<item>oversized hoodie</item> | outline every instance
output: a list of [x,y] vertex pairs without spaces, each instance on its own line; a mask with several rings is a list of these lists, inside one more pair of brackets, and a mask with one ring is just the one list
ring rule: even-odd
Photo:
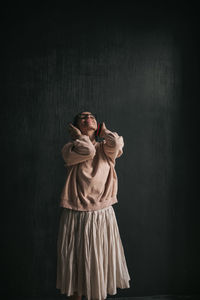
[[66,181],[63,189],[61,195],[60,207],[64,207],[75,210],[84,211],[89,211],[98,210],[118,202],[117,198],[118,182],[117,175],[115,169],[116,158],[120,157],[123,153],[124,141],[122,136],[120,136],[115,132],[105,129],[103,136],[104,140],[100,142],[92,141],[90,140],[89,136],[82,134],[79,138],[64,145],[61,151],[62,156],[65,162],[64,166],[67,168],[67,174]]

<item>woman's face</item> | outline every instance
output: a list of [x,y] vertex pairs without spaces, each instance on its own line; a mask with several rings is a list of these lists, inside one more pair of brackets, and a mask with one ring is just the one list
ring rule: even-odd
[[93,116],[91,112],[83,112],[80,114],[80,118],[78,120],[78,128],[82,131],[80,132],[84,133],[90,130],[94,130],[94,132],[97,128],[97,121],[94,115]]

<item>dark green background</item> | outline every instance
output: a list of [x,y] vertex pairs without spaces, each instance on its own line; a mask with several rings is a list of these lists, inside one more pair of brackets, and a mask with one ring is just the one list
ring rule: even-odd
[[191,294],[199,292],[199,205],[197,201],[197,99],[199,95],[197,31],[197,15],[195,7],[183,5],[175,7],[173,3],[123,5],[99,2],[92,5],[80,4],[61,6],[48,4],[37,7],[28,3],[24,6],[7,6],[2,10],[1,25],[1,68],[2,72],[1,87],[1,169],[3,173],[3,190],[1,202],[2,234],[1,238],[3,265],[1,269],[3,277],[1,294],[13,296],[22,295],[44,295],[59,296],[59,291],[55,289],[56,279],[56,242],[61,208],[59,208],[60,196],[65,181],[66,171],[61,155],[61,149],[68,140],[67,124],[78,111],[85,110],[97,113],[100,121],[104,121],[108,129],[115,131],[124,138],[124,154],[115,162],[119,181],[118,196],[118,203],[114,205],[131,279],[131,289],[118,290],[118,297],[124,297],[165,294]]

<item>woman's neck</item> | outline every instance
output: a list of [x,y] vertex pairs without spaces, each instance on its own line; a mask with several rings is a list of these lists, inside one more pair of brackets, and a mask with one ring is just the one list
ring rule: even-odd
[[84,133],[82,134],[88,135],[86,136],[90,136],[89,137],[92,143],[93,142],[95,141],[95,134],[94,130],[89,130]]

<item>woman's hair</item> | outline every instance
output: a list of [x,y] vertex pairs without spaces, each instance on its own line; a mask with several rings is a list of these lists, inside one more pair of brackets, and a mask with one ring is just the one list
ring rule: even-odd
[[79,112],[78,114],[74,116],[73,121],[73,125],[77,127],[79,118],[79,115],[83,112]]

